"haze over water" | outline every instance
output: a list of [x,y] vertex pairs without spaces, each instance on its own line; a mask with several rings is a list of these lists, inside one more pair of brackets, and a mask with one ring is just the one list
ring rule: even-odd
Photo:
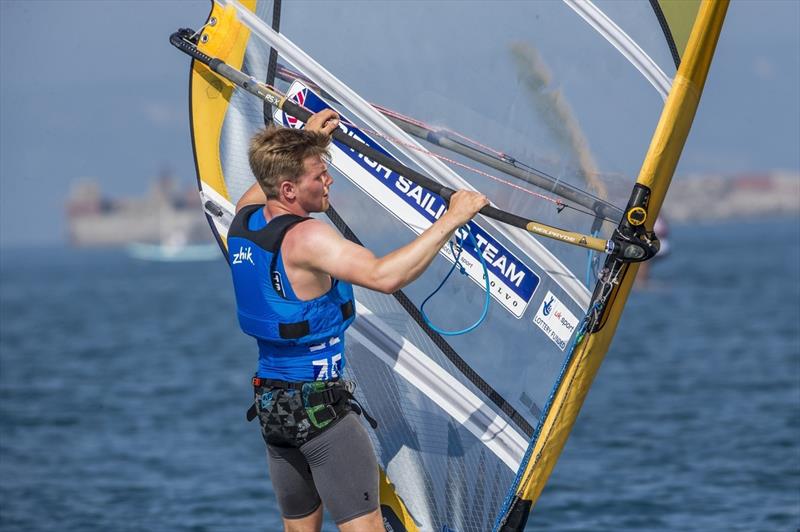
[[[165,264],[137,262],[116,251],[3,249],[0,266],[0,529],[27,531],[280,530],[279,516],[268,479],[263,443],[257,427],[243,420],[251,392],[248,381],[257,360],[254,342],[238,332],[227,266],[223,263]],[[800,229],[798,219],[672,227],[673,255],[653,267],[651,283],[632,295],[613,344],[553,476],[531,518],[528,530],[794,530],[800,523]]]

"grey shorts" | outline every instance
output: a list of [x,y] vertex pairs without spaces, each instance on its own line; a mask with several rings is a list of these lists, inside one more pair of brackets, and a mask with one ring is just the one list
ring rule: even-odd
[[318,435],[298,448],[267,445],[270,476],[283,517],[289,519],[296,519],[311,515],[322,502],[336,524],[341,524],[376,510],[379,505],[379,477],[377,460],[367,432],[356,414],[349,412],[346,416]]

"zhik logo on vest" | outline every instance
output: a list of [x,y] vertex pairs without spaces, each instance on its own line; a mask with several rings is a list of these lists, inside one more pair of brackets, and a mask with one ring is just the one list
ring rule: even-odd
[[241,264],[245,261],[249,261],[253,266],[254,264],[252,257],[252,252],[250,247],[245,248],[240,245],[240,250],[234,254],[232,264]]

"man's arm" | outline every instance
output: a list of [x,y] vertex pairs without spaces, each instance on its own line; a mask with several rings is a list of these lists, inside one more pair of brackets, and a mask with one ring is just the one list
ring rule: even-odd
[[[339,118],[337,113],[332,110],[323,110],[311,116],[306,124],[306,129],[310,131],[318,131],[326,134],[331,135],[339,123]],[[267,198],[258,182],[255,182],[241,197],[236,205],[236,213],[247,205],[258,204],[262,205],[266,204]]]
[[460,191],[452,196],[449,210],[435,223],[410,243],[378,259],[370,250],[344,239],[335,229],[322,222],[313,220],[297,225],[293,230],[291,249],[284,248],[284,255],[294,266],[328,274],[335,278],[385,293],[391,293],[404,287],[420,276],[457,229],[471,219],[489,201],[481,193]]

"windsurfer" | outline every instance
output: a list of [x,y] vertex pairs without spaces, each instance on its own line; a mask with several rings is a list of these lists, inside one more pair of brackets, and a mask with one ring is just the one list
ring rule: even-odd
[[339,126],[338,114],[328,109],[312,116],[304,130],[269,128],[254,135],[249,149],[250,164],[257,181],[238,201],[236,215],[227,236],[241,329],[258,339],[259,367],[255,379],[255,408],[267,446],[270,474],[287,531],[320,531],[324,504],[342,532],[384,531],[379,505],[378,466],[367,432],[354,414],[363,410],[352,399],[353,384],[340,378],[344,367],[344,332],[355,317],[352,284],[389,294],[400,289],[422,274],[451,236],[489,202],[483,194],[460,190],[451,197],[448,211],[412,242],[382,257],[350,241],[325,222],[307,217],[312,213],[329,209],[329,192],[333,181],[326,162],[331,133]]

